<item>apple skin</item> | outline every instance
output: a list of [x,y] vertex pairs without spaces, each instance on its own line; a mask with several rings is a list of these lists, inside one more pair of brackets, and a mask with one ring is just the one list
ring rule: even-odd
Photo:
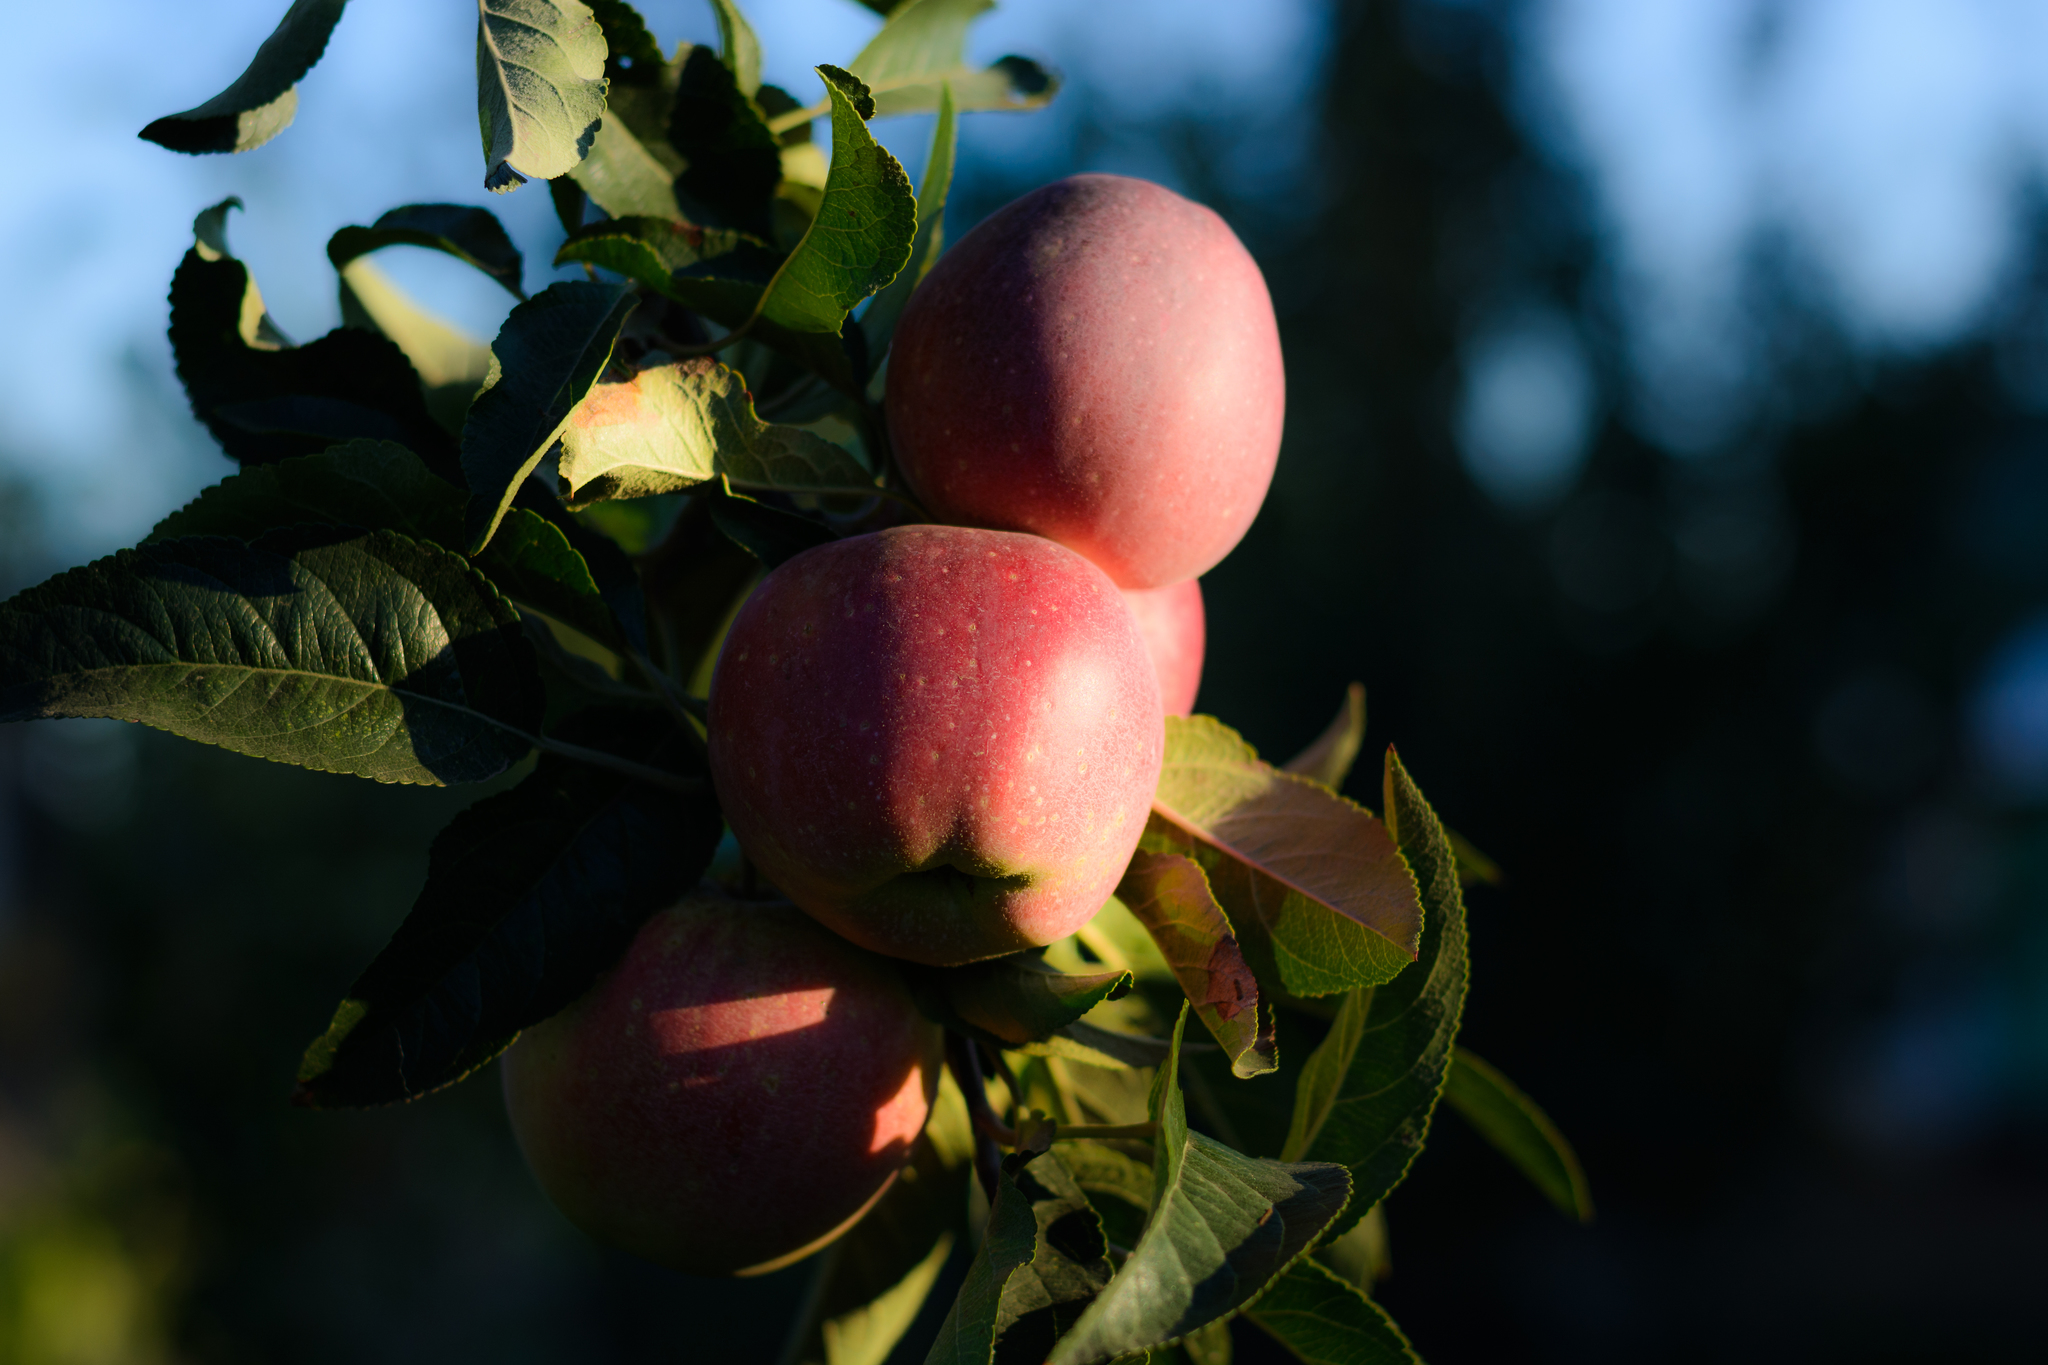
[[1205,573],[1238,543],[1264,500],[1278,455],[1284,409],[1284,376],[1276,322],[1262,274],[1241,243],[1218,215],[1148,181],[1090,173],[1046,185],[997,211],[944,254],[908,300],[891,345],[885,404],[894,457],[924,504],[939,521],[1037,533],[1077,550],[1126,588],[1162,587]]
[[709,700],[709,765],[724,813],[744,853],[793,902],[848,939],[879,952],[936,966],[957,965],[1052,942],[1084,924],[1110,897],[1144,828],[1165,745],[1157,680],[1135,620],[1106,574],[1078,555],[1042,537],[927,524],[849,538],[798,554],[765,578],[735,618],[714,673]]
[[920,1015],[892,965],[839,939],[786,903],[744,903],[701,894],[655,916],[643,927],[618,966],[572,1007],[526,1032],[502,1062],[506,1105],[522,1151],[547,1195],[565,1215],[595,1239],[678,1270],[699,1275],[749,1275],[785,1266],[842,1234],[879,1198],[908,1159],[930,1109],[941,1063],[942,1033]]
[[1198,580],[1191,579],[1161,588],[1145,590],[1124,589],[1123,594],[1140,629],[1159,680],[1163,709],[1167,715],[1191,716],[1199,687],[1205,652],[1206,629],[1204,604]]

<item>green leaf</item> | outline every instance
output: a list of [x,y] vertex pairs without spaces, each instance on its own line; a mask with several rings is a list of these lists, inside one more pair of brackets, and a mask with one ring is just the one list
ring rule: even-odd
[[1370,1295],[1372,1286],[1391,1273],[1391,1258],[1384,1204],[1375,1204],[1349,1231],[1338,1237],[1325,1240],[1314,1253],[1317,1260],[1339,1278]]
[[340,229],[328,240],[327,255],[338,272],[360,257],[391,246],[408,245],[442,252],[483,272],[518,298],[526,298],[522,285],[522,258],[495,214],[486,209],[456,204],[412,204],[388,211],[368,227],[353,225]]
[[720,34],[720,50],[726,64],[733,73],[739,90],[747,96],[753,96],[761,85],[762,56],[758,39],[734,0],[712,0]]
[[1050,1354],[1049,1365],[1090,1365],[1176,1341],[1241,1309],[1310,1249],[1343,1211],[1352,1191],[1348,1174],[1339,1167],[1318,1163],[1289,1164],[1248,1157],[1187,1128],[1178,1079],[1177,1054],[1188,1012],[1184,1006],[1175,1031],[1175,1053],[1155,1078],[1153,1112],[1161,1128],[1155,1142],[1153,1212],[1143,1236],[1115,1277]]
[[1457,862],[1461,884],[1468,887],[1477,884],[1496,886],[1503,884],[1504,875],[1494,860],[1453,829],[1447,831]]
[[1493,1067],[1463,1047],[1456,1049],[1443,1094],[1450,1104],[1523,1173],[1561,1212],[1582,1222],[1591,1222],[1593,1212],[1588,1187],[1579,1162],[1568,1142],[1538,1105]]
[[1392,1320],[1360,1291],[1311,1259],[1297,1262],[1245,1314],[1307,1365],[1420,1365],[1419,1359]]
[[[252,541],[276,527],[304,524],[396,531],[458,551],[463,543],[463,494],[432,474],[410,451],[391,443],[357,441],[313,455],[244,470],[209,489],[155,527],[147,543],[198,535],[224,535]],[[473,563],[513,603],[547,614],[613,649],[624,649],[624,637],[585,560],[556,525],[534,511],[514,507],[489,547]]]
[[295,525],[248,543],[210,536],[157,542],[69,571],[0,605],[0,721],[89,715],[135,721],[258,757],[393,782],[441,785],[490,779],[526,755],[540,716],[539,682],[515,611],[461,556],[390,531],[366,533]]
[[1371,813],[1308,779],[1271,768],[1235,732],[1209,716],[1167,717],[1167,751],[1153,810],[1140,846],[1148,851],[1181,853],[1200,864],[1229,920],[1290,993],[1303,996],[1323,995],[1392,979],[1413,958],[1422,917],[1415,879],[1383,826]]
[[1069,975],[1050,966],[1039,949],[958,967],[919,972],[920,996],[935,1005],[943,1023],[960,1024],[1000,1048],[1011,1048],[1042,1040],[1077,1022],[1099,1003],[1127,996],[1135,980],[1124,970]]
[[154,120],[138,136],[174,151],[196,154],[246,151],[264,144],[293,122],[297,104],[296,85],[321,57],[345,5],[345,0],[294,0],[283,19],[261,46],[247,69],[224,91],[195,108]]
[[1049,1151],[1015,1173],[1016,1186],[1030,1201],[1037,1228],[1034,1255],[1014,1273],[1003,1287],[996,1319],[995,1365],[1039,1365],[1112,1277],[1108,1246],[1099,1218],[1059,1156]]
[[1006,1158],[999,1168],[997,1192],[992,1204],[984,1236],[924,1365],[991,1365],[1004,1291],[1015,1273],[1029,1263],[1037,1250],[1038,1224],[1029,1196],[1018,1186],[1017,1174],[1033,1158],[1023,1153]]
[[628,64],[636,72],[660,71],[665,59],[659,44],[648,29],[643,18],[627,0],[586,0],[606,41],[608,69],[614,81]]
[[[391,940],[350,987],[328,1031],[307,1048],[294,1101],[316,1108],[355,1107],[409,1100],[457,1081],[507,1048],[520,1031],[566,1007],[617,960],[647,916],[682,897],[707,868],[723,827],[714,797],[678,795],[586,764],[549,756],[519,786],[486,798],[458,816],[434,841],[425,888]],[[644,762],[671,722],[647,712],[582,713],[568,735]],[[672,757],[664,766],[686,772]],[[677,758],[687,746],[670,743]]]
[[1418,963],[1409,971],[1374,990],[1356,992],[1343,1003],[1328,1035],[1304,1069],[1285,1155],[1340,1162],[1352,1172],[1360,1210],[1377,1203],[1399,1183],[1422,1146],[1451,1061],[1468,982],[1466,926],[1454,855],[1442,826],[1390,749],[1383,780],[1389,821],[1400,848],[1419,876],[1426,913]]
[[950,86],[958,112],[1023,112],[1043,107],[1057,95],[1061,82],[1053,72],[1031,59],[1010,54],[979,70],[964,66],[933,74],[920,81],[875,90],[876,118],[930,112],[938,108],[943,86]]
[[882,1365],[914,1321],[955,1246],[965,1239],[975,1137],[964,1101],[950,1074],[943,1072],[927,1128],[912,1149],[910,1163],[877,1204],[853,1229],[824,1252],[816,1287],[807,1300],[807,1312],[784,1359],[787,1365]]
[[913,290],[936,261],[944,248],[944,208],[950,187],[957,142],[955,110],[949,86],[942,89],[933,139],[921,190],[916,201],[918,224],[910,258],[915,268],[905,268],[875,298],[861,318],[861,328],[867,340],[869,355],[876,363],[887,353],[899,317]]
[[848,65],[848,70],[872,89],[881,90],[908,83],[927,82],[963,66],[967,28],[976,17],[994,8],[994,0],[904,0],[890,11],[886,24]]
[[591,9],[579,0],[480,0],[477,48],[478,108],[487,173],[484,186],[494,192],[509,192],[530,178],[550,178],[570,172],[589,151],[605,111],[607,43]]
[[493,379],[474,401],[462,434],[462,468],[472,492],[466,516],[471,553],[484,548],[525,480],[550,449],[572,411],[599,378],[637,299],[624,287],[590,282],[559,282],[513,309],[493,343]]
[[240,202],[230,199],[198,216],[193,249],[187,252],[172,280],[169,336],[178,372],[195,414],[232,458],[249,465],[310,453],[353,438],[391,439],[413,447],[437,472],[459,480],[452,440],[427,409],[420,378],[398,346],[383,336],[346,325],[305,346],[293,346],[268,318],[260,293],[245,266],[226,252],[225,213]]
[[707,356],[641,369],[626,381],[594,385],[562,425],[560,470],[572,507],[610,498],[630,498],[684,491],[723,476],[738,488],[794,492],[872,494],[877,486],[872,472],[851,452],[808,431],[761,421],[739,375]]
[[567,173],[598,207],[615,217],[648,216],[672,220],[682,217],[674,192],[674,175],[620,119],[608,118],[600,126],[587,156]]
[[1200,1019],[1231,1058],[1233,1071],[1241,1079],[1274,1071],[1278,1067],[1273,1006],[1260,1000],[1257,981],[1245,958],[1227,915],[1216,901],[1201,867],[1186,856],[1136,851],[1117,891],[1117,897],[1148,931]]
[[1362,746],[1366,725],[1365,689],[1361,683],[1353,682],[1347,689],[1346,696],[1330,726],[1313,742],[1284,766],[1284,771],[1307,777],[1334,791],[1341,789]]
[[749,95],[739,88],[733,71],[706,47],[693,48],[683,63],[668,130],[668,141],[687,163],[674,185],[677,199],[691,218],[767,236],[771,233],[770,206],[783,173],[780,148]]
[[761,296],[757,311],[760,319],[797,332],[840,334],[849,311],[889,283],[907,263],[916,229],[916,202],[906,172],[866,128],[873,104],[864,85],[837,67],[819,66],[830,99],[834,145],[827,182],[817,216]]
[[419,378],[428,409],[443,429],[458,436],[469,405],[488,376],[490,353],[488,345],[421,307],[368,259],[352,260],[340,273],[339,294],[344,325],[378,333],[399,346]]

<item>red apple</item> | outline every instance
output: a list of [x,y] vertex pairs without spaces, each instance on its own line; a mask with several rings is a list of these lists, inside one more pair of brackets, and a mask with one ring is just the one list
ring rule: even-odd
[[1157,588],[1205,573],[1238,543],[1265,498],[1277,457],[1284,409],[1284,379],[1276,323],[1262,274],[1241,243],[1218,215],[1153,183],[1092,173],[1044,186],[998,211],[949,249],[918,287],[901,315],[889,361],[885,412],[895,456],[913,488],[939,521],[1044,534],[1093,560],[1124,588]]
[[1200,682],[1205,650],[1205,612],[1198,580],[1191,579],[1165,587],[1147,590],[1126,589],[1123,594],[1137,622],[1159,680],[1163,709],[1168,715],[1191,716]]
[[727,821],[748,858],[797,904],[846,938],[880,952],[935,965],[956,965],[1055,941],[1088,920],[1112,894],[1142,831],[1161,767],[1164,733],[1158,685],[1135,620],[1109,578],[1081,556],[1036,536],[928,524],[885,530],[806,551],[768,575],[736,616],[713,675],[708,718],[710,767]]
[[681,1271],[711,1275],[754,1274],[781,1267],[832,1240],[855,1222],[892,1182],[922,1130],[937,1083],[942,1035],[918,1013],[893,966],[833,936],[788,904],[751,904],[700,895],[654,917],[642,928],[619,966],[569,1009],[525,1033],[502,1064],[507,1105],[522,1152],[559,1210],[594,1238]]

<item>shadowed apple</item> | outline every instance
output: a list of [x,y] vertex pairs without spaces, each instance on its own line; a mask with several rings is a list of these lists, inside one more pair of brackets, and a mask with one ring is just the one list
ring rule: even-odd
[[1137,622],[1159,680],[1164,713],[1186,717],[1192,714],[1199,688],[1205,652],[1205,609],[1198,580],[1191,579],[1162,588],[1143,590],[1124,589],[1124,596]]
[[1145,823],[1163,755],[1163,724],[1157,680],[1134,617],[1107,576],[1080,556],[1040,537],[948,526],[913,526],[850,538],[797,555],[765,579],[736,617],[713,676],[709,716],[709,763],[725,815],[747,857],[797,904],[856,944],[933,965],[955,965],[1055,941],[1088,920],[1114,890]]
[[1074,176],[1029,193],[989,217],[942,256],[903,309],[889,363],[885,411],[899,467],[937,520],[1043,534],[1090,558],[1124,588],[1158,588],[1205,573],[1239,542],[1265,498],[1277,457],[1284,410],[1284,375],[1275,319],[1263,276],[1247,251],[1218,215],[1153,183],[1111,175]]
[[502,1063],[507,1107],[522,1150],[547,1195],[570,1220],[600,1241],[690,1274],[745,1275],[779,1268],[832,1240],[852,1225],[895,1179],[923,1126],[937,1084],[940,1030],[920,1016],[891,964],[837,938],[788,904],[757,904],[700,895],[656,916],[643,927],[618,967],[568,1010],[527,1031]]

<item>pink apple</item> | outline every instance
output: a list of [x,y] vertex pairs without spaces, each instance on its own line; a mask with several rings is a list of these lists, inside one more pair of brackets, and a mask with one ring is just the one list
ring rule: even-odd
[[895,1179],[923,1127],[937,1082],[942,1035],[919,1015],[892,965],[833,936],[788,904],[745,903],[700,895],[652,918],[617,967],[571,1008],[525,1033],[502,1063],[507,1106],[525,1158],[556,1207],[595,1239],[682,1271],[709,1275],[752,1274],[778,1268],[830,1241],[852,1225]]
[[767,576],[740,611],[723,646],[710,689],[709,760],[723,812],[747,857],[797,904],[846,938],[880,952],[935,965],[955,965],[1048,943],[1079,928],[1112,894],[1142,831],[1161,767],[1164,732],[1158,685],[1135,620],[1108,576],[1077,554],[1036,536],[927,524],[854,537],[802,553]]
[[1162,588],[1143,590],[1126,589],[1123,594],[1137,622],[1159,679],[1163,709],[1168,715],[1191,716],[1200,683],[1205,651],[1205,612],[1198,580],[1191,579]]
[[1239,542],[1263,501],[1274,470],[1284,413],[1284,378],[1276,322],[1262,274],[1241,243],[1218,215],[1153,183],[1092,173],[1049,184],[1000,209],[949,250],[916,289],[900,318],[889,361],[885,410],[895,457],[914,489],[939,521],[1044,534],[1093,560],[1124,588],[1153,588],[1195,577],[1213,566]]

